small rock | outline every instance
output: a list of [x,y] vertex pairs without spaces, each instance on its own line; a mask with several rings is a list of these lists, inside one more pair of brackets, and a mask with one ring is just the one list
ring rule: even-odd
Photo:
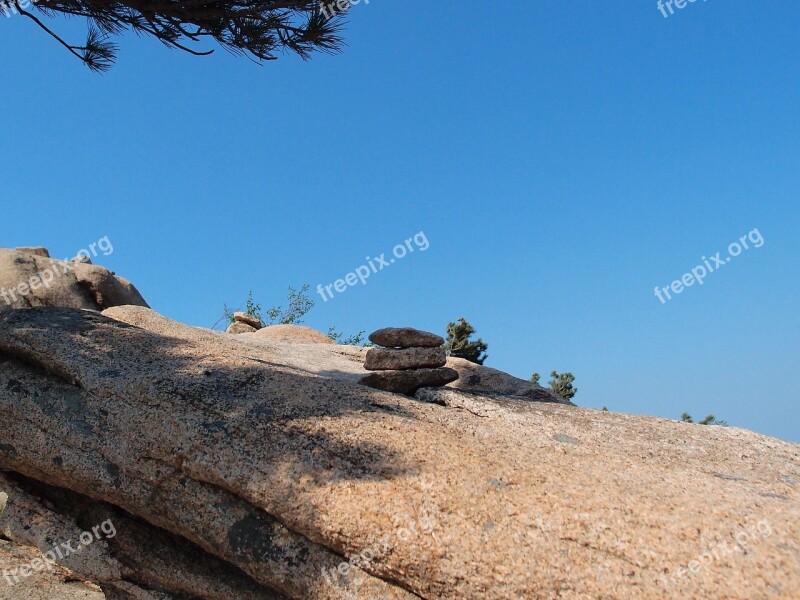
[[369,370],[400,370],[422,368],[436,368],[445,366],[447,359],[443,348],[416,348],[394,349],[376,347],[369,350],[366,355],[365,368]]
[[235,322],[243,323],[249,325],[257,330],[262,328],[263,326],[262,322],[257,318],[245,312],[235,312],[233,316]]
[[79,254],[75,257],[71,259],[71,262],[76,263],[89,264],[89,265],[93,264],[89,256],[85,254],[81,253],[82,254]]
[[230,326],[226,329],[226,333],[234,334],[253,333],[259,331],[256,328],[246,323],[235,321],[229,325]]
[[28,254],[44,257],[50,258],[50,255],[48,249],[41,247],[19,247],[14,249],[17,251]]
[[407,327],[405,328],[386,328],[375,331],[369,336],[369,340],[378,345],[388,348],[403,348],[422,347],[426,348],[442,346],[445,342],[443,338],[435,334]]
[[441,368],[398,371],[380,371],[371,373],[360,380],[361,384],[377,389],[390,392],[405,394],[411,396],[419,389],[423,387],[439,387],[458,379],[458,373],[453,369],[442,367]]

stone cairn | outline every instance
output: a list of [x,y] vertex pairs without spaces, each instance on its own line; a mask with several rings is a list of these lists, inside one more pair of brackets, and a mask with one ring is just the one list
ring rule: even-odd
[[386,328],[373,332],[368,339],[377,346],[368,350],[364,368],[374,372],[363,377],[360,383],[376,389],[413,396],[418,389],[425,387],[440,387],[458,379],[458,372],[453,369],[445,367],[446,355],[443,346],[445,340],[437,335],[411,328]]
[[234,320],[225,331],[228,333],[235,334],[252,333],[263,328],[263,325],[260,320],[245,312],[235,312],[233,316]]

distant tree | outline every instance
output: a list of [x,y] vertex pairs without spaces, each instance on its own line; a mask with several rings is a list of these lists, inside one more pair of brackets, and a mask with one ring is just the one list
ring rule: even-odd
[[[557,393],[564,399],[570,400],[577,394],[577,389],[573,385],[575,378],[572,373],[567,373],[559,374],[554,370],[551,374],[551,379],[549,382],[550,389]],[[540,385],[541,376],[538,372],[534,372],[530,379],[531,383],[535,385]]]
[[[283,310],[280,306],[274,306],[268,310],[264,318],[261,305],[255,302],[252,291],[249,292],[243,312],[259,320],[263,325],[286,324],[301,324],[303,318],[314,306],[314,301],[308,296],[309,284],[305,284],[298,290],[289,286],[287,310]],[[233,322],[235,313],[241,309],[232,309],[224,304],[223,316],[214,326],[223,321]]]
[[578,390],[572,385],[576,377],[571,373],[564,373],[560,374],[554,370],[551,374],[551,379],[549,383],[551,389],[565,399],[570,400],[575,396]]
[[709,415],[704,419],[700,421],[699,420],[699,424],[704,425],[712,425],[727,426],[727,422],[723,420],[716,419],[714,415]]
[[[708,415],[707,417],[697,422],[697,424],[704,425],[708,425],[727,426],[727,422],[723,420],[716,419],[714,415]],[[681,421],[689,423],[694,423],[693,418],[688,413],[684,412],[681,416]]]
[[275,306],[267,311],[268,324],[301,324],[303,318],[315,305],[314,301],[309,297],[308,292],[310,285],[305,283],[299,291],[290,286],[288,293],[288,306],[286,310],[282,310],[280,306]]
[[476,330],[462,317],[456,323],[450,322],[447,327],[445,349],[449,356],[462,358],[474,363],[482,365],[488,357],[485,353],[489,346],[479,338],[475,340],[470,339]]
[[357,346],[360,345],[366,347],[374,345],[368,341],[363,341],[366,339],[365,330],[345,338],[344,334],[336,331],[336,327],[330,327],[328,331],[327,336],[337,344]]
[[605,406],[602,407],[602,412],[609,412],[609,409]]
[[28,10],[30,2],[19,0],[0,0],[0,12],[8,16],[20,14],[28,18],[92,70],[98,72],[106,71],[115,62],[118,46],[109,39],[129,31],[154,38],[168,47],[178,49],[194,55],[208,55],[214,51],[202,43],[210,41],[236,54],[246,56],[257,62],[275,60],[279,52],[290,51],[307,60],[316,51],[334,53],[341,50],[343,43],[340,33],[343,23],[344,12],[323,4],[318,0],[215,0],[211,1],[183,0],[128,0],[121,2],[102,0],[33,0],[33,5],[43,17],[72,16],[85,17],[88,21],[86,42],[77,44],[68,42],[40,18]]

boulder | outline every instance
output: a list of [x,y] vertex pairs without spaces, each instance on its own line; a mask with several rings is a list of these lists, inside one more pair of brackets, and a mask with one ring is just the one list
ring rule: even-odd
[[235,322],[243,323],[252,327],[252,328],[257,330],[263,328],[263,324],[261,320],[245,312],[236,311],[233,316]]
[[90,257],[88,255],[81,253],[71,259],[71,262],[75,262],[87,264],[93,264]]
[[48,258],[46,249],[35,249],[18,250],[0,249],[0,311],[11,309],[37,307],[62,307],[100,311],[113,306],[126,305],[148,306],[142,296],[130,282],[99,266]]
[[412,395],[419,389],[423,387],[434,387],[443,386],[458,378],[458,373],[452,369],[443,367],[441,368],[429,368],[398,371],[378,371],[371,373],[360,380],[363,385],[380,390],[408,395]]
[[572,402],[563,398],[551,390],[516,377],[502,371],[474,363],[458,357],[448,357],[446,365],[459,373],[459,378],[447,386],[453,388],[474,393],[493,394],[527,398],[539,402],[551,402],[575,406]]
[[229,325],[226,330],[226,333],[233,334],[237,334],[254,333],[259,330],[250,324],[238,321],[235,321]]
[[[105,586],[116,581],[109,554],[140,593],[194,598],[202,585],[222,586],[239,573],[243,587],[288,598],[440,598],[444,599],[547,598],[798,598],[800,584],[800,446],[732,427],[711,427],[452,389],[421,390],[417,399],[360,386],[325,366],[280,363],[283,350],[291,346],[256,341],[256,334],[232,336],[181,326],[142,308],[109,310],[139,319],[139,327],[88,311],[44,308],[0,314],[0,470],[12,472],[9,497],[29,495],[43,508],[62,510],[60,529],[73,520],[81,530],[105,513],[81,513],[81,507],[106,506],[145,528],[128,542],[128,550],[95,555],[96,580]],[[31,530],[8,529],[13,536],[47,536],[45,513]],[[336,355],[308,347],[291,358]],[[214,567],[191,572],[186,564],[201,561]],[[187,552],[182,555],[162,540],[172,540]],[[724,546],[719,558],[705,559]]]
[[336,344],[328,336],[321,332],[309,327],[298,325],[287,324],[283,325],[274,325],[265,327],[252,334],[259,339],[282,343],[305,344]]
[[50,256],[48,249],[43,247],[19,247],[14,250],[27,254],[49,258]]
[[100,310],[116,306],[130,305],[147,306],[145,300],[132,284],[126,280],[116,277],[114,273],[103,267],[87,263],[74,263],[74,271],[78,284],[88,292]]
[[441,346],[446,342],[443,338],[435,334],[408,327],[401,328],[383,328],[372,333],[369,337],[370,341],[380,346],[391,348],[432,347],[437,347]]
[[434,368],[443,367],[446,363],[446,356],[443,348],[415,348],[395,349],[374,347],[369,349],[366,355],[365,368],[369,370],[398,370],[424,368]]

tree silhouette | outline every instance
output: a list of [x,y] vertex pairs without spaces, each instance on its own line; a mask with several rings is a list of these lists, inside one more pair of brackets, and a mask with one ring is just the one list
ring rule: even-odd
[[87,17],[88,31],[86,41],[80,44],[68,43],[40,18],[29,11],[31,0],[0,0],[0,12],[23,15],[31,20],[95,72],[106,71],[114,62],[118,47],[110,39],[130,30],[138,34],[153,37],[168,46],[196,55],[206,55],[214,52],[202,42],[211,41],[235,54],[244,55],[257,62],[275,60],[279,51],[290,51],[307,60],[316,51],[334,53],[340,51],[344,41],[339,35],[345,11],[327,11],[318,0],[33,0],[33,6],[46,17],[67,16]]

